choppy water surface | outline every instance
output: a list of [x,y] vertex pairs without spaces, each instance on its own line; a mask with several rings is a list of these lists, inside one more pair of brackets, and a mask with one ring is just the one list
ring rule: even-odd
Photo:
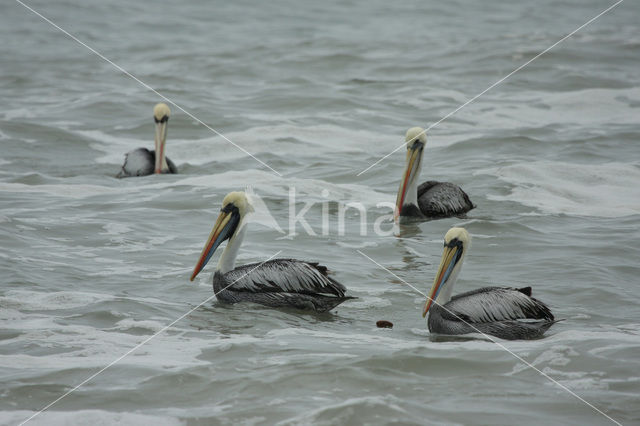
[[[370,220],[388,212],[375,204],[394,200],[405,155],[399,151],[359,178],[356,174],[401,143],[407,127],[431,124],[611,4],[600,1],[523,4],[447,2],[209,2],[35,1],[30,5],[273,167],[280,177],[173,107],[166,153],[180,166],[180,175],[115,180],[126,150],[153,144],[152,108],[159,98],[20,5],[9,1],[1,7],[0,149],[0,283],[0,423],[13,424],[23,420],[209,297],[215,260],[193,284],[187,280],[226,193],[252,184],[282,228],[287,229],[290,186],[296,189],[296,209],[315,202],[306,217],[316,236],[299,227],[296,238],[286,238],[272,226],[252,225],[238,261],[261,261],[282,249],[282,256],[323,261],[357,298],[325,316],[282,311],[251,305],[224,306],[210,301],[34,419],[31,424],[153,423],[158,424],[366,423],[439,424],[608,424],[608,420],[491,342],[481,339],[431,340],[421,313],[422,297],[355,251],[359,249],[423,291],[432,283],[444,234],[452,225],[464,225],[475,237],[456,292],[488,285],[527,285],[563,319],[541,340],[504,345],[624,425],[640,422],[640,308],[638,303],[640,191],[640,108],[640,43],[637,2],[624,3],[429,132],[422,176],[460,183],[478,206],[466,220],[450,219],[404,227],[401,238],[361,234],[358,213],[348,211],[344,236],[338,236],[338,202],[358,201],[370,208]],[[376,329],[379,318],[394,322],[394,329]],[[329,235],[322,235],[323,211],[328,211]]]

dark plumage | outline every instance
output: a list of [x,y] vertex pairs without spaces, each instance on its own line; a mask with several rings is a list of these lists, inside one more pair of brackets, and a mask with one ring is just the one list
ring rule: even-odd
[[447,182],[427,181],[418,186],[418,202],[421,213],[426,217],[431,218],[439,218],[463,215],[475,207],[465,192],[455,184]]
[[[125,154],[125,161],[120,171],[117,176],[118,178],[144,176],[154,174],[155,164],[155,150],[149,150],[146,148],[138,148]],[[175,174],[179,172],[175,164],[167,157],[165,157],[169,169],[166,173]]]
[[531,286],[519,289],[504,287],[485,287],[453,296],[450,301],[442,306],[434,304],[431,308],[428,320],[429,332],[442,334],[455,335],[480,332],[508,340],[523,339],[534,339],[542,336],[550,326],[556,322],[550,310],[543,302],[531,297]]
[[321,312],[329,311],[345,301],[354,298],[345,295],[346,289],[342,284],[328,276],[327,268],[318,264],[292,259],[275,259],[267,262],[242,265],[224,274],[218,271],[214,274],[213,283],[213,288],[218,300],[227,303],[252,302],[272,307],[290,307]]

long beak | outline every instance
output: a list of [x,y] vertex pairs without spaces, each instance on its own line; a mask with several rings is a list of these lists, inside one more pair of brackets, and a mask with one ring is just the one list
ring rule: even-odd
[[449,278],[461,254],[462,249],[458,246],[448,247],[447,245],[444,250],[440,264],[432,287],[429,294],[423,310],[422,316],[425,317],[433,303],[437,298],[440,291]]
[[401,212],[409,185],[409,184],[415,177],[417,170],[416,166],[419,164],[419,160],[422,153],[423,144],[417,141],[411,148],[407,150],[407,159],[405,172],[398,191],[394,213],[394,220],[397,222]]
[[203,249],[203,250],[190,278],[192,282],[198,274],[208,262],[217,248],[221,243],[232,235],[239,220],[234,220],[234,212],[223,212],[219,215],[212,231]]
[[165,145],[167,133],[167,128],[168,120],[156,122],[155,133],[155,173],[157,174],[162,173],[162,169],[165,163]]

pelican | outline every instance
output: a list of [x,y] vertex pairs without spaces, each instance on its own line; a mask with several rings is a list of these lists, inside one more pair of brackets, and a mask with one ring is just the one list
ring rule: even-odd
[[173,174],[178,173],[177,168],[173,162],[165,156],[165,146],[167,131],[168,120],[170,116],[170,109],[165,103],[159,103],[154,107],[155,135],[155,151],[150,151],[146,148],[138,148],[125,154],[125,161],[117,177],[121,178],[125,177],[144,176],[152,174],[169,173]]
[[277,259],[235,267],[235,260],[246,231],[247,215],[255,210],[245,192],[231,192],[223,199],[221,211],[190,278],[191,282],[204,267],[222,242],[229,240],[220,258],[213,279],[213,288],[217,299],[224,303],[252,302],[272,307],[290,307],[321,312],[329,311],[345,301],[354,297],[345,296],[346,288],[340,283],[329,277],[327,268],[316,263],[308,262],[292,259]]
[[554,317],[549,308],[543,303],[531,296],[531,287],[518,288],[502,287],[485,287],[467,292],[451,297],[452,290],[462,266],[466,252],[470,249],[471,237],[465,229],[453,227],[446,233],[444,241],[444,252],[432,287],[423,311],[423,318],[429,311],[428,326],[431,333],[454,335],[480,332],[508,340],[523,339],[531,339],[539,337],[555,322]]
[[425,130],[419,127],[412,127],[406,133],[405,140],[407,145],[406,168],[398,192],[394,217],[397,223],[400,219],[412,218],[423,219],[443,218],[463,215],[474,207],[467,194],[458,186],[448,182],[427,181],[418,186],[418,179],[421,169],[423,151],[427,141]]

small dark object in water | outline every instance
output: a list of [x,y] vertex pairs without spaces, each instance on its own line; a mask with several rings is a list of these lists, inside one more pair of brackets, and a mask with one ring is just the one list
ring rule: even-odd
[[389,321],[384,320],[380,320],[376,322],[377,327],[380,328],[393,328],[393,323],[392,323]]

